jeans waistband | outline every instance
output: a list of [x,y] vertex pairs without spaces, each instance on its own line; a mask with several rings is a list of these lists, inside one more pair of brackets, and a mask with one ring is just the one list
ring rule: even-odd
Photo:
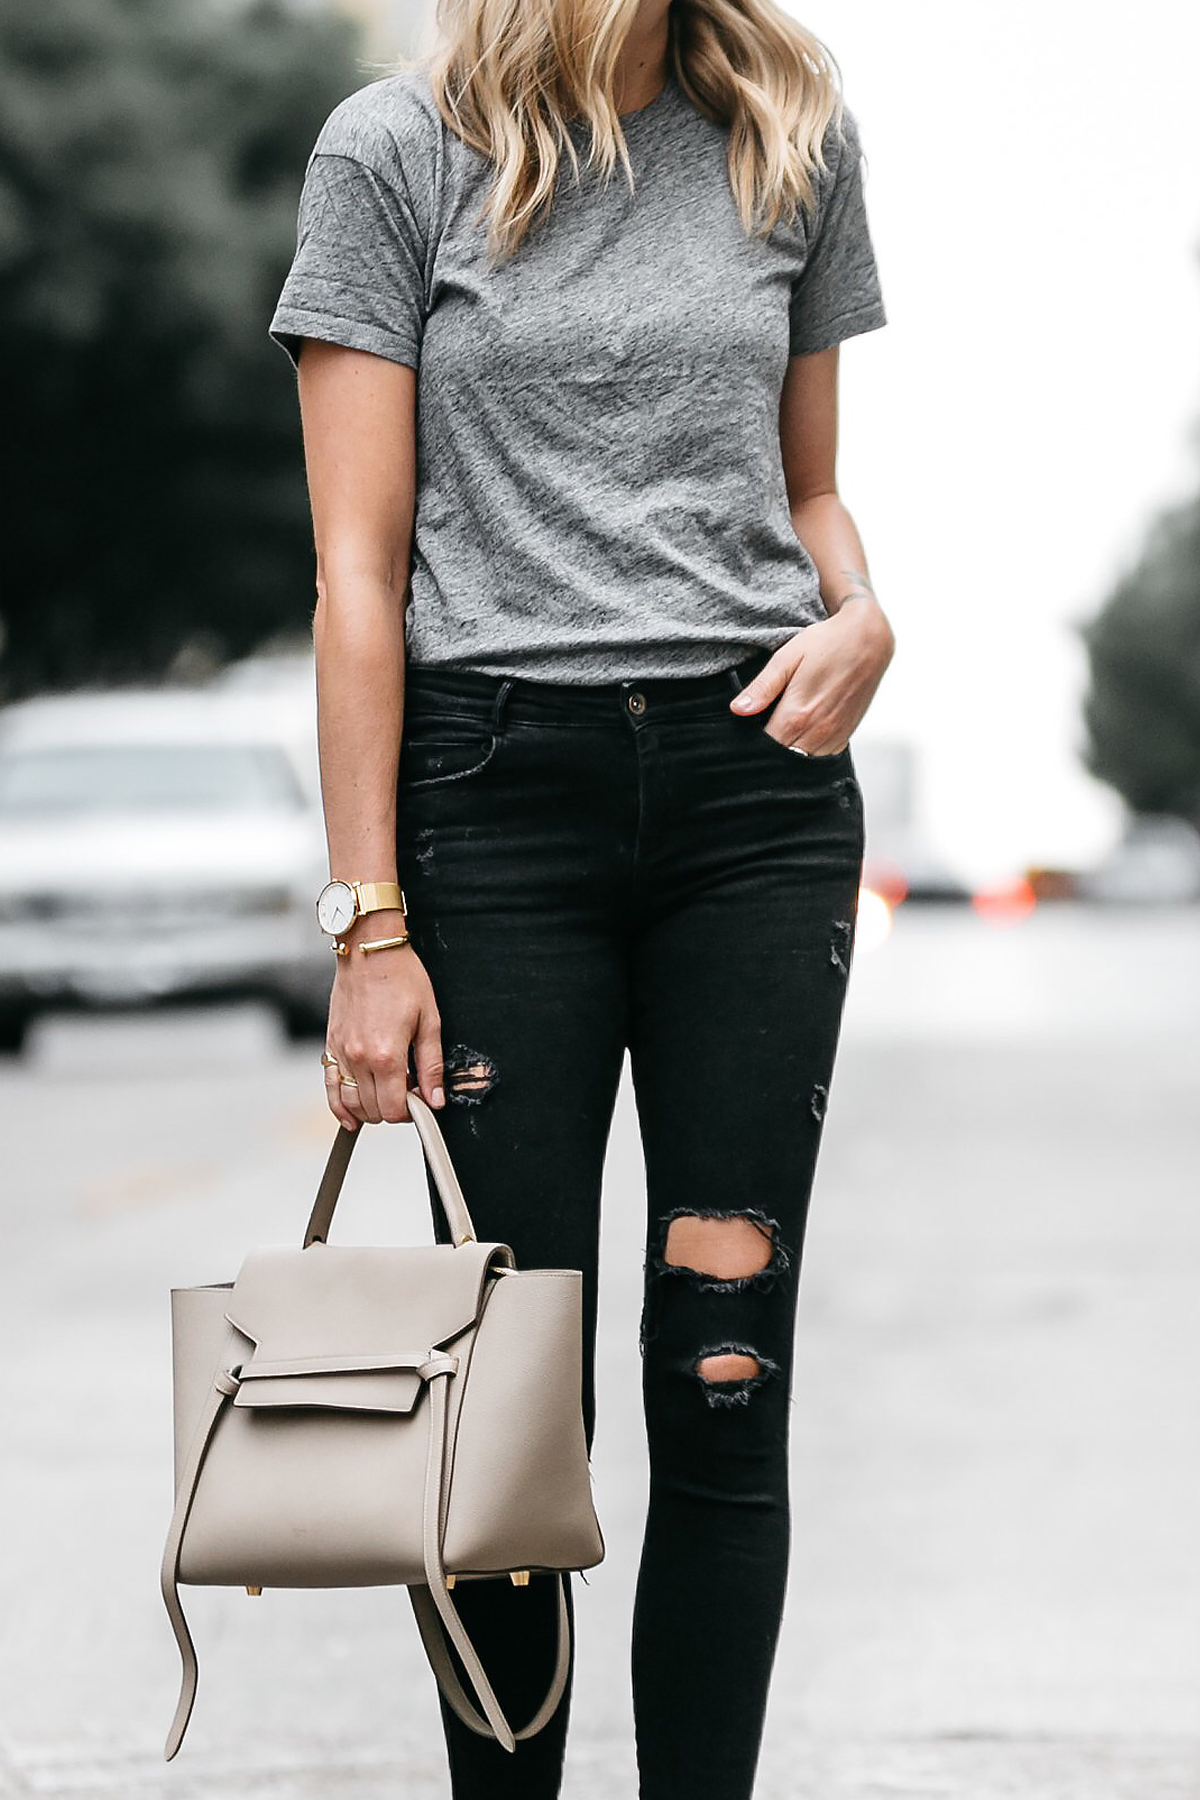
[[495,722],[507,714],[530,720],[601,720],[621,714],[637,717],[703,710],[707,702],[718,712],[762,668],[773,652],[759,648],[733,666],[710,675],[632,678],[600,683],[571,683],[543,681],[526,676],[500,676],[478,670],[440,665],[410,665],[405,672],[405,704],[418,708],[424,703],[478,714],[487,713]]

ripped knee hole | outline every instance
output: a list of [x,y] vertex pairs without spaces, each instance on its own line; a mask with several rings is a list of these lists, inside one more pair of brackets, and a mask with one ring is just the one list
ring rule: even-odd
[[756,1357],[739,1352],[709,1353],[696,1362],[696,1372],[705,1382],[718,1384],[751,1380],[763,1373]]
[[702,1285],[717,1286],[750,1284],[785,1267],[787,1258],[779,1241],[777,1223],[756,1209],[725,1213],[697,1212],[680,1209],[668,1217],[660,1268],[696,1277]]
[[744,1343],[726,1343],[702,1352],[693,1363],[693,1371],[700,1382],[708,1404],[713,1407],[748,1405],[752,1394],[779,1371],[779,1365]]

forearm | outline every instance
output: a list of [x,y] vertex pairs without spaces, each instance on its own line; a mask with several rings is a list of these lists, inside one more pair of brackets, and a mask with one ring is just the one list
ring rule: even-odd
[[[317,682],[319,762],[331,877],[343,880],[395,881],[397,877],[396,792],[403,700],[404,642],[404,605],[386,581],[344,576],[320,591],[313,621]],[[388,921],[382,914],[367,915],[375,936]]]
[[872,588],[863,547],[853,520],[835,491],[817,493],[791,507],[794,530],[815,564],[828,617],[800,627],[729,704],[741,714],[752,714],[775,702],[769,721],[773,737],[810,755],[831,755],[847,748],[894,653],[895,637]]
[[796,532],[818,569],[822,602],[831,617],[853,600],[852,613],[870,615],[872,627],[890,635],[890,629],[871,582],[865,550],[853,518],[838,494],[832,492],[815,495],[793,507],[792,518]]

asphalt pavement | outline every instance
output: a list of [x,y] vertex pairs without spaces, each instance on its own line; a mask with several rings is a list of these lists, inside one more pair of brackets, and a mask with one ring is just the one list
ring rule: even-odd
[[[1200,909],[1090,912],[1065,904],[1004,926],[959,909],[902,909],[889,941],[856,955],[803,1262],[793,1436],[794,1559],[758,1786],[761,1800],[1196,1800],[1200,1792],[1200,1155]],[[172,1501],[168,1289],[232,1277],[251,1244],[297,1238],[332,1136],[315,1045],[286,1045],[269,1013],[254,1008],[40,1020],[23,1060],[0,1059],[3,1253],[0,1257],[0,1795],[148,1800],[445,1800],[434,1692],[403,1594],[386,1589],[317,1593],[183,1590],[202,1664],[199,1696],[183,1750],[169,1767],[160,1753],[177,1692],[177,1655],[158,1590],[158,1563]],[[578,1591],[579,1670],[564,1800],[635,1800],[626,1643],[646,1476],[637,1391],[643,1173],[629,1085],[615,1118],[606,1180],[596,1492],[609,1555]],[[357,1150],[338,1221],[357,1242],[405,1242],[427,1229],[418,1149],[409,1127],[373,1127]]]

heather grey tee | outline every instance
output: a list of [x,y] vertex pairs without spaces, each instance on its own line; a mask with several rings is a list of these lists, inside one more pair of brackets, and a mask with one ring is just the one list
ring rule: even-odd
[[[698,114],[673,78],[652,102],[622,119],[637,184],[632,197],[620,164],[607,187],[596,171],[561,169],[552,208],[507,265],[489,271],[480,210],[493,169],[442,122],[422,68],[370,83],[336,106],[321,129],[307,167],[299,211],[297,249],[269,329],[295,363],[303,336],[359,348],[418,369],[417,493],[406,655],[410,662],[579,682],[715,672],[825,616],[815,567],[789,517],[777,422],[788,356],[814,352],[887,323],[865,209],[859,134],[847,107],[844,144],[829,126],[816,227],[806,231],[803,209],[764,240],[746,236],[727,180],[727,130]],[[588,131],[577,120],[570,127],[583,161]]]

